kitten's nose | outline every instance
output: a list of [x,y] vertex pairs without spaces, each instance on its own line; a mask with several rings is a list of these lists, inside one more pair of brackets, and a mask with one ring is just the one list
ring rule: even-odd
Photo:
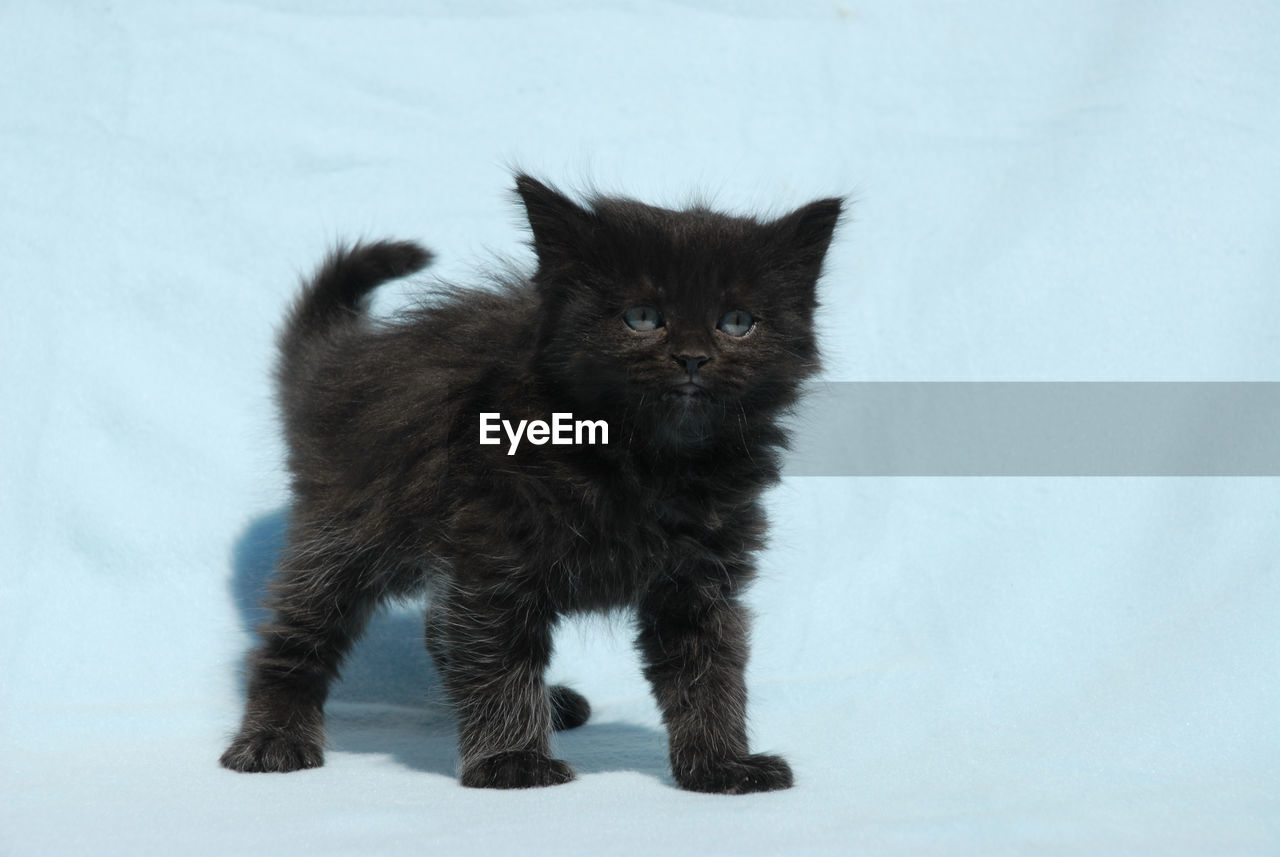
[[683,355],[673,355],[673,359],[684,368],[687,373],[692,376],[699,370],[702,365],[709,361],[709,356],[703,354]]

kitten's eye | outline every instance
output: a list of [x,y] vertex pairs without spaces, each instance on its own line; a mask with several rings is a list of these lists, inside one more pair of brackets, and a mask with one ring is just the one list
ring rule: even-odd
[[731,336],[738,337],[746,335],[754,325],[755,321],[752,315],[744,310],[731,310],[721,317],[717,325],[718,329]]
[[631,329],[642,332],[655,330],[663,325],[663,319],[658,310],[649,306],[640,306],[627,309],[623,315],[624,321]]

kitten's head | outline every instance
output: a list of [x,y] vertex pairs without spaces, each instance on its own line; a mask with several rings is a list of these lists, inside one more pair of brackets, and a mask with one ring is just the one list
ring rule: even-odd
[[582,411],[622,422],[623,434],[660,447],[702,447],[757,420],[770,422],[797,397],[800,383],[820,366],[813,328],[817,279],[843,204],[839,198],[818,200],[778,219],[765,222],[717,213],[700,207],[677,212],[624,199],[594,196],[584,207],[525,174],[517,177],[517,189],[527,211],[539,264],[534,280],[542,298],[539,356],[541,369],[554,392]]

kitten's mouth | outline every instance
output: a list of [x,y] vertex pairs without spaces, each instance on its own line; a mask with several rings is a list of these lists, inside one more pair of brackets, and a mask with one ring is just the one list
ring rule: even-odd
[[667,401],[690,401],[696,399],[704,398],[709,394],[703,385],[692,382],[687,382],[671,386],[663,395],[663,399]]

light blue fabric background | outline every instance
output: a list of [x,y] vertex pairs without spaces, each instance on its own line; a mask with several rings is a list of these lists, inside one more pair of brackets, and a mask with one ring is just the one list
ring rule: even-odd
[[419,238],[439,253],[438,274],[465,279],[495,253],[530,261],[509,181],[513,164],[570,188],[589,185],[675,206],[699,195],[731,210],[780,212],[817,196],[845,193],[857,200],[831,252],[822,326],[832,380],[1280,380],[1280,6],[1266,2],[588,2],[584,1],[43,3],[0,4],[0,369],[4,384],[0,414],[0,854],[1276,854],[1280,848],[1280,484],[1274,479],[789,479],[770,496],[776,533],[757,589],[751,713],[756,746],[787,753],[798,776],[793,791],[734,799],[678,792],[666,772],[663,737],[621,620],[566,626],[553,670],[594,701],[595,719],[556,745],[582,775],[565,788],[518,793],[475,792],[457,786],[451,718],[421,647],[411,608],[382,616],[333,695],[327,767],[287,776],[234,776],[215,763],[241,712],[239,669],[281,521],[285,482],[271,396],[272,334],[297,280],[338,237]]

